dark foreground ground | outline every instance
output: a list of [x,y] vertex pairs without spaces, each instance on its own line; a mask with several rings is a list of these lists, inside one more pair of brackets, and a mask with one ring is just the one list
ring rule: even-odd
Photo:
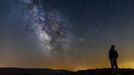
[[132,69],[119,69],[117,74],[116,72],[116,74],[112,73],[111,69],[99,69],[85,70],[78,71],[74,72],[62,70],[58,70],[44,69],[33,69],[19,68],[0,68],[0,75],[134,75],[134,70]]

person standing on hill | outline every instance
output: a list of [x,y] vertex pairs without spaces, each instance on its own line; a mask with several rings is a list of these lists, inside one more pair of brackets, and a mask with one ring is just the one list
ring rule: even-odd
[[116,46],[112,45],[110,50],[109,51],[109,57],[112,69],[113,70],[118,69],[117,61],[118,55],[117,50],[116,52],[115,47]]

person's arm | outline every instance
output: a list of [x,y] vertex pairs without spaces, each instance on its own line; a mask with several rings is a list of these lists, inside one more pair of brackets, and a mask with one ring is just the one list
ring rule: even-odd
[[118,58],[118,52],[115,50],[116,57]]

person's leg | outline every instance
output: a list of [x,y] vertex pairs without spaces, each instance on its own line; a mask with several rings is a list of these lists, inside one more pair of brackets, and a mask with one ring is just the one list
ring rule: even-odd
[[117,59],[115,59],[115,63],[114,64],[116,69],[118,69]]
[[115,69],[114,67],[114,73],[116,73],[117,75],[118,71],[118,67],[117,62],[117,58],[115,58],[113,59],[114,65]]
[[113,59],[110,59],[111,67],[113,71],[114,69],[114,63]]

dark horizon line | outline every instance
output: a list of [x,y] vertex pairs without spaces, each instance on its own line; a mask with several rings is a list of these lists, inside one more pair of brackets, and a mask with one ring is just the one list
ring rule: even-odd
[[[59,69],[45,68],[41,68],[31,67],[33,68],[29,67],[24,67],[26,68],[22,67],[0,67],[0,71],[1,69],[4,70],[45,70],[58,71],[64,71],[73,72],[86,71],[100,70],[111,70],[111,68],[100,68],[88,69],[82,70],[78,69],[80,70],[75,70],[73,71],[73,70]],[[130,67],[126,68],[119,68],[119,70],[134,70],[134,68],[128,68]]]

